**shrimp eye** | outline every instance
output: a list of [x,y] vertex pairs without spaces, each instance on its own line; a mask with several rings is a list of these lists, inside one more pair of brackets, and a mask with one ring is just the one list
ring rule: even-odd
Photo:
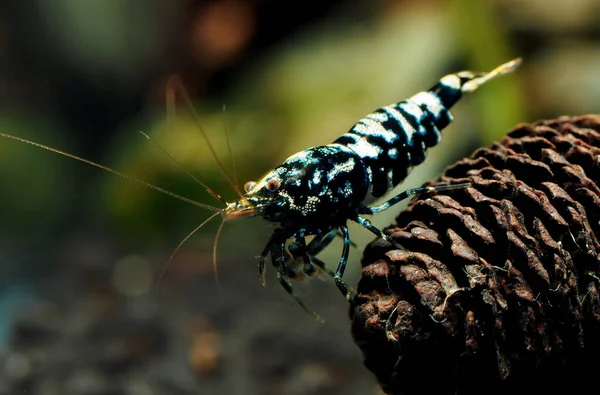
[[249,181],[244,184],[244,191],[247,193],[254,187],[256,183],[253,181]]
[[277,190],[280,186],[280,182],[278,180],[274,179],[271,179],[267,182],[266,187],[267,189],[272,192]]

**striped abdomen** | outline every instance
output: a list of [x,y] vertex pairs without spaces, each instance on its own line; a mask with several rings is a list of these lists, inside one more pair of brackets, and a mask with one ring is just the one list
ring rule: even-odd
[[367,201],[381,197],[405,179],[412,168],[424,161],[427,149],[437,144],[441,138],[440,131],[453,120],[449,110],[461,97],[465,83],[479,76],[468,71],[445,76],[428,91],[419,93],[404,101],[380,108],[359,121],[349,131],[334,142],[348,147],[358,154],[362,159],[369,172],[370,186],[370,196],[365,197]]

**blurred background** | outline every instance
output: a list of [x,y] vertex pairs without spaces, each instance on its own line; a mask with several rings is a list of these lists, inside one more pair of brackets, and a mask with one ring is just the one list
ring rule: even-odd
[[[221,205],[138,131],[145,132],[184,167],[231,202],[237,195],[220,170],[181,92],[168,90],[170,77],[179,76],[204,130],[230,178],[239,184],[256,179],[290,155],[311,146],[330,143],[370,111],[427,89],[445,74],[465,69],[486,71],[516,56],[525,58],[517,72],[490,83],[455,106],[455,123],[445,130],[442,145],[430,150],[427,162],[417,168],[400,189],[419,185],[440,173],[447,164],[500,137],[516,124],[551,117],[599,112],[600,89],[600,2],[596,0],[404,0],[352,1],[194,0],[148,1],[5,0],[0,3],[0,131],[80,155],[209,205]],[[376,394],[380,393],[349,333],[348,306],[328,277],[293,283],[303,300],[326,320],[325,324],[314,323],[279,286],[269,266],[266,289],[258,282],[257,258],[273,228],[259,219],[226,224],[219,241],[219,287],[212,269],[212,246],[219,219],[190,237],[160,277],[173,249],[211,213],[82,163],[2,137],[0,151],[0,394],[30,393],[37,394]],[[353,285],[359,279],[361,249],[374,237],[354,226],[350,233],[360,248],[353,250],[345,279]],[[341,246],[335,243],[320,256],[335,269]],[[390,224],[401,206],[373,218],[380,228]],[[167,112],[167,93],[172,91],[176,104]]]

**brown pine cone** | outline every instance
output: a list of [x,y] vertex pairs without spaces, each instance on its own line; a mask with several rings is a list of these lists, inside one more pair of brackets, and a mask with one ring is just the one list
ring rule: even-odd
[[406,249],[395,249],[380,239],[368,245],[364,255],[362,276],[351,312],[353,337],[364,353],[365,364],[377,377],[386,392],[394,394],[573,394],[586,388],[598,388],[595,375],[600,371],[600,363],[595,356],[600,353],[600,247],[596,236],[600,230],[600,115],[588,115],[520,125],[500,141],[449,167],[441,178],[429,185],[471,183],[472,187],[435,194],[424,194],[414,200],[387,232]]

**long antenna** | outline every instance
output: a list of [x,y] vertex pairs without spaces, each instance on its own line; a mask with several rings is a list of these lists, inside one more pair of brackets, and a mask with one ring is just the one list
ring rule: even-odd
[[226,114],[226,106],[224,103],[223,108],[223,121],[228,150],[231,163],[232,170],[233,176],[232,174],[233,181],[236,191],[237,195],[243,195],[239,189],[239,184],[237,176],[236,164],[235,163],[233,151],[230,138]]
[[137,183],[164,194],[198,207],[219,213],[223,210],[206,204],[204,204],[182,196],[142,180],[129,175],[92,161],[54,148],[19,137],[0,132],[0,136],[18,141],[24,143],[32,145],[39,148],[68,157],[87,164],[101,169]]
[[[222,174],[241,199],[245,199],[244,198],[239,189],[227,173],[224,166],[218,156],[215,149],[209,139],[201,124],[201,121],[198,114],[195,109],[191,100],[185,89],[181,80],[178,75],[173,75],[168,81],[168,91],[171,84],[178,90],[193,116],[195,122],[207,145]],[[169,96],[173,98],[175,96]]]
[[149,140],[179,168],[188,175],[206,190],[210,194],[218,200],[224,203],[228,203],[222,197],[207,185],[201,181],[190,172],[182,165],[171,155],[154,140],[148,135],[141,131],[138,132]]
[[219,288],[220,290],[220,284],[218,275],[217,260],[218,241],[223,228],[226,221],[224,220],[223,220],[220,225],[215,236],[214,242],[213,245],[213,270],[218,290]]
[[157,280],[156,287],[156,291],[158,291],[158,287],[169,265],[176,255],[185,242],[190,238],[204,226],[218,215],[221,214],[222,210],[213,214],[193,230],[180,242],[171,254],[159,276]]
[[[209,193],[222,202],[227,203],[224,199],[207,185],[199,180],[168,153],[157,143],[146,134],[140,131],[143,135],[147,138],[168,157],[182,170],[187,174],[199,184],[205,188]],[[167,131],[173,131],[173,121],[176,117],[175,110],[176,112],[175,103],[175,93],[174,89],[170,89],[170,85],[167,85],[166,94],[165,92],[166,97],[167,125]]]

